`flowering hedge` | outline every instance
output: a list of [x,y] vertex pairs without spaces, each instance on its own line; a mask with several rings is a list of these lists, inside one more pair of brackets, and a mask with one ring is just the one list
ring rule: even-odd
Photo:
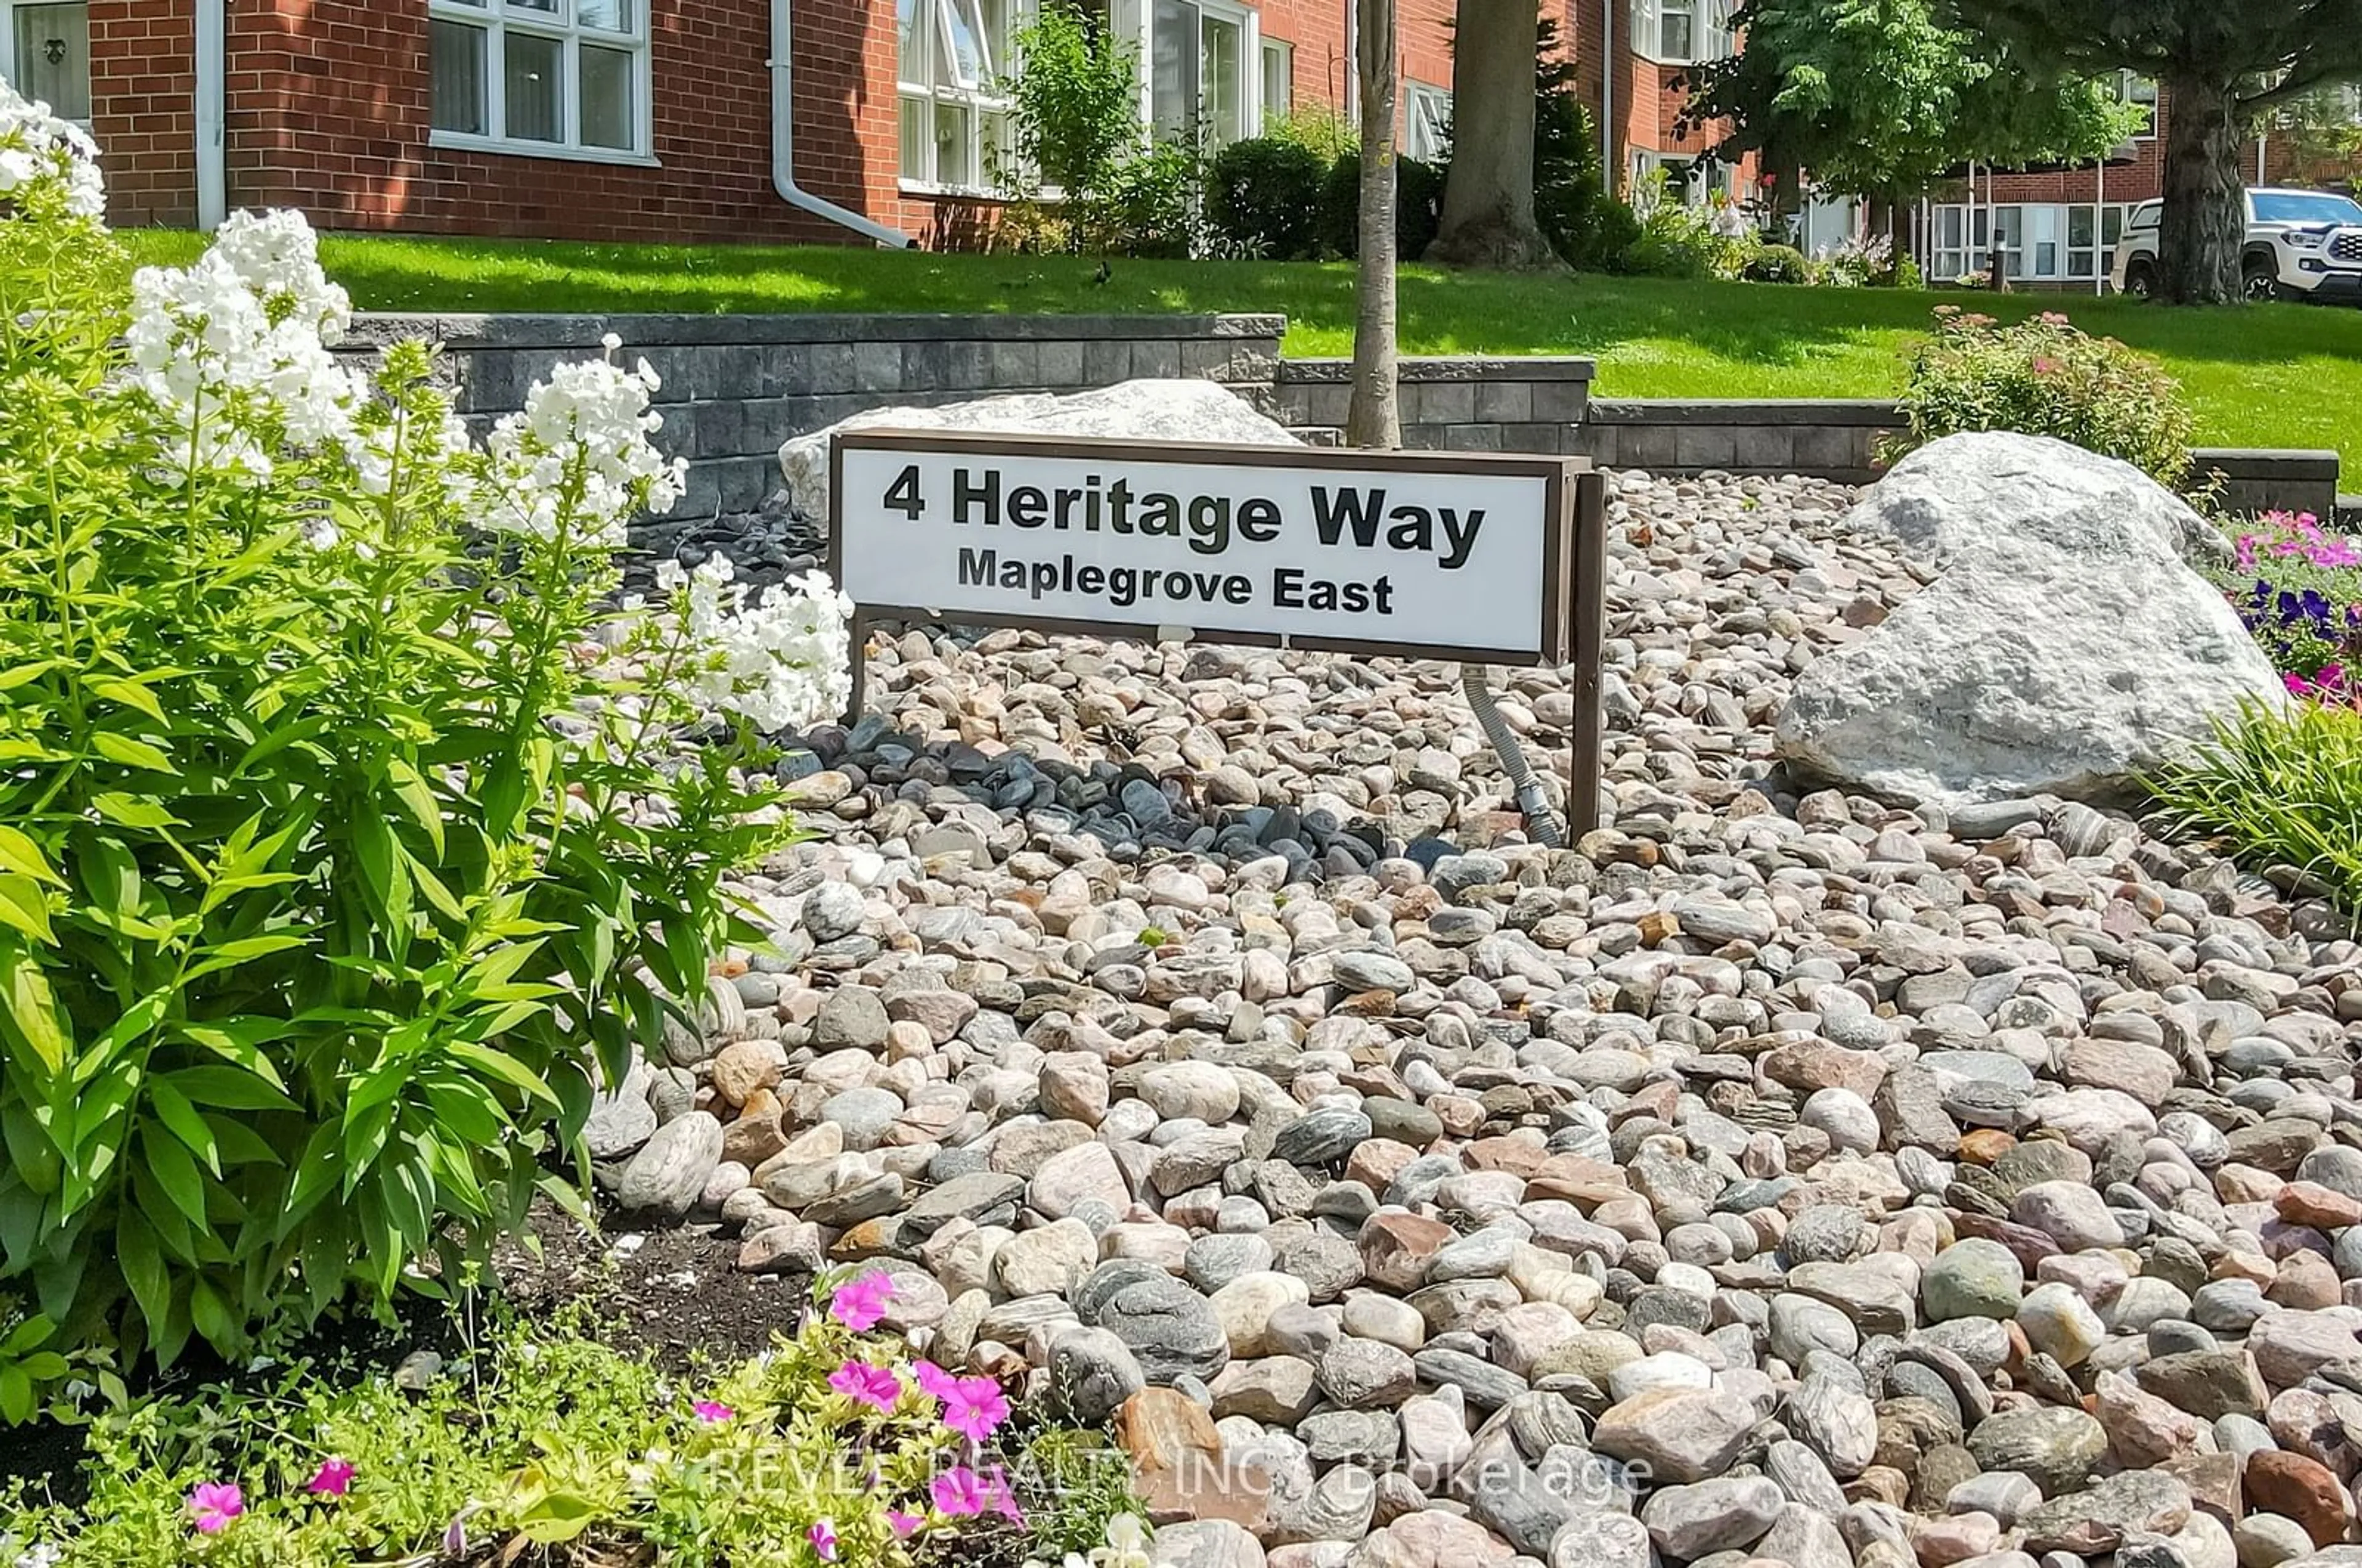
[[1145,1536],[1120,1451],[1063,1441],[1088,1435],[1025,1425],[992,1376],[947,1372],[875,1333],[891,1278],[877,1272],[818,1287],[796,1335],[737,1368],[678,1382],[580,1335],[506,1328],[474,1360],[422,1394],[405,1393],[380,1372],[346,1383],[298,1366],[270,1395],[196,1397],[104,1419],[94,1427],[88,1500],[77,1509],[18,1505],[0,1537],[1,1559],[49,1567],[200,1562],[224,1568],[342,1568],[358,1562],[434,1563],[511,1559],[530,1546],[555,1553],[527,1561],[663,1561],[745,1568],[905,1568],[937,1562],[1009,1568],[1076,1539],[1094,1542],[1069,1568],[1146,1568]]
[[2193,420],[2182,400],[2180,385],[2156,361],[2113,339],[2090,337],[2055,311],[2006,326],[1990,316],[1947,305],[1936,309],[1936,330],[1914,350],[1900,406],[1908,432],[1890,444],[1892,456],[1964,431],[2007,431],[2048,436],[2132,463],[2167,485],[2180,485],[2189,473]]
[[87,138],[0,85],[0,1416],[20,1420],[70,1371],[109,1384],[144,1354],[169,1364],[193,1335],[237,1355],[259,1325],[449,1278],[520,1219],[552,1162],[574,1154],[599,1071],[615,1079],[705,975],[734,919],[721,878],[788,836],[762,767],[762,731],[833,713],[846,694],[843,599],[816,579],[749,605],[721,562],[681,582],[678,613],[612,601],[628,518],[678,498],[681,469],[652,446],[654,374],[602,359],[562,367],[476,447],[437,388],[425,346],[391,348],[373,377],[332,350],[349,314],[298,215],[234,215],[195,266],[125,275]]

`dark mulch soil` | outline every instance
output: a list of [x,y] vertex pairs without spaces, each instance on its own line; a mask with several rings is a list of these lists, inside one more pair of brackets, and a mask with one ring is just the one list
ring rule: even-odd
[[[579,1303],[605,1343],[643,1354],[668,1371],[685,1372],[700,1362],[731,1364],[768,1348],[775,1331],[792,1334],[809,1292],[809,1279],[748,1275],[735,1270],[736,1242],[708,1226],[654,1223],[640,1229],[630,1216],[602,1215],[602,1233],[593,1234],[552,1204],[537,1202],[525,1234],[502,1246],[494,1258],[499,1299],[529,1319],[543,1319]],[[461,1353],[469,1337],[455,1309],[414,1297],[401,1303],[399,1325],[391,1328],[365,1315],[325,1320],[287,1353],[287,1358],[386,1371],[421,1349],[450,1358]],[[40,1419],[21,1428],[0,1427],[0,1478],[47,1479],[50,1492],[61,1503],[78,1502],[83,1492],[83,1430]],[[129,1380],[134,1396],[194,1397],[208,1388],[266,1387],[272,1374],[250,1374],[223,1363],[197,1344],[170,1373],[159,1376],[149,1367]]]

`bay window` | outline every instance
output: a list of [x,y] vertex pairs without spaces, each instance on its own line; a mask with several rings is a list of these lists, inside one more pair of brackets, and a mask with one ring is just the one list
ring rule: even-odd
[[1632,0],[1631,28],[1634,51],[1659,63],[1677,64],[1698,63],[1727,58],[1734,52],[1730,0]]
[[1933,209],[1929,277],[1944,283],[1987,270],[1996,240],[2002,251],[2005,277],[2016,282],[2094,282],[2110,276],[2129,207],[2125,204],[1939,204]]
[[651,151],[647,0],[429,0],[431,139],[437,145],[606,160],[646,161]]
[[1001,90],[1002,80],[1013,68],[1014,0],[898,0],[898,103],[900,117],[900,173],[905,181],[940,188],[982,190],[998,182],[1008,150],[1008,102]]

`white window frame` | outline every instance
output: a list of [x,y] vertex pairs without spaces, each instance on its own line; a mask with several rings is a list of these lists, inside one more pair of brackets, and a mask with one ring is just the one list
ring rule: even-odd
[[[2003,203],[1997,206],[2014,214],[2016,243],[2004,248],[2004,264],[2010,281],[2044,283],[2095,283],[2112,275],[2114,255],[2140,202]],[[1930,220],[1927,263],[1930,281],[1943,282],[1984,270],[1989,259],[1996,204],[1959,202],[1935,204]],[[2030,271],[2043,241],[2055,241],[2059,269],[2047,274]],[[2073,243],[2076,213],[2093,214],[2091,246]],[[1956,224],[1959,243],[1945,242],[1946,225]],[[2078,253],[2092,257],[2090,269],[2076,268]],[[2112,216],[2115,226],[2115,239],[2107,237]],[[2036,219],[2036,213],[2056,215]]]
[[[1016,74],[1015,39],[1033,13],[1028,0],[1008,0],[1006,9],[1007,38],[995,41],[986,28],[979,0],[915,0],[930,13],[933,27],[922,29],[929,54],[922,73],[931,79],[923,82],[904,79],[901,69],[899,6],[895,9],[897,165],[899,188],[911,193],[955,195],[989,199],[1005,198],[1013,193],[994,184],[986,125],[992,116],[1008,115],[1011,100],[992,90],[999,81]],[[944,103],[964,108],[969,116],[970,155],[974,158],[977,178],[974,182],[941,179],[933,127],[936,106]],[[950,50],[948,6],[961,7],[977,39],[981,60],[975,86],[934,83],[934,50]],[[901,117],[905,102],[926,105],[922,169],[915,172],[901,169]]]
[[[487,132],[480,134],[430,127],[428,144],[436,148],[565,160],[657,167],[653,142],[653,75],[650,14],[657,0],[629,0],[635,27],[620,32],[580,24],[575,0],[553,0],[554,9],[546,11],[512,0],[428,0],[427,20],[467,24],[485,32],[484,77]],[[505,47],[511,33],[560,41],[565,63],[560,84],[559,125],[567,140],[543,141],[505,135]],[[613,149],[579,141],[580,49],[585,45],[627,52],[632,56],[634,147]]]
[[[1731,56],[1737,50],[1730,21],[1732,0],[1631,0],[1630,26],[1633,52],[1655,63],[1679,65],[1707,63]],[[1662,27],[1668,12],[1691,17],[1691,48],[1686,51],[1667,50],[1663,46]]]
[[[1204,19],[1210,17],[1236,27],[1240,29],[1241,121],[1240,140],[1258,137],[1263,131],[1262,42],[1259,11],[1231,0],[1182,0],[1196,17],[1188,46],[1193,53],[1201,48]],[[1155,67],[1153,0],[1144,0],[1134,8],[1138,27],[1133,39],[1141,64],[1141,124],[1154,131]],[[1203,105],[1203,80],[1199,83],[1199,108]]]
[[1292,113],[1294,83],[1293,61],[1294,42],[1266,38],[1261,42],[1260,78],[1257,96],[1261,105],[1259,128],[1268,129],[1274,122],[1274,110],[1281,118]]
[[[1403,83],[1403,130],[1401,147],[1403,156],[1430,163],[1440,161],[1449,144],[1449,128],[1451,122],[1453,98],[1450,89],[1407,79]],[[1444,128],[1440,132],[1428,128],[1435,116]]]
[[[21,84],[22,77],[14,56],[17,13],[19,9],[37,9],[46,0],[0,0],[0,77],[14,86]],[[95,106],[95,72],[90,69],[95,61],[85,59],[85,70],[90,79],[85,84],[85,92]],[[83,118],[72,121],[86,131],[91,128],[92,119]],[[87,6],[85,6],[85,24],[87,28]]]

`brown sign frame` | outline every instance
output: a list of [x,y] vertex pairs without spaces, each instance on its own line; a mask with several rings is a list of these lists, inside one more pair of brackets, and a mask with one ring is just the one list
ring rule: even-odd
[[[1469,647],[1363,638],[1309,637],[1225,630],[1191,634],[1191,640],[1223,646],[1260,646],[1518,667],[1570,665],[1575,708],[1569,813],[1576,835],[1597,825],[1604,740],[1600,700],[1605,629],[1606,526],[1605,476],[1585,458],[1462,452],[1424,452],[1191,442],[1145,442],[1094,437],[1035,436],[878,426],[838,433],[831,436],[828,574],[842,588],[845,517],[843,455],[849,448],[1025,458],[1214,463],[1235,467],[1540,478],[1546,482],[1541,650]],[[848,626],[853,685],[846,723],[858,719],[866,693],[866,637],[869,623],[883,620],[1013,628],[1057,635],[1151,638],[1172,624],[1153,619],[1091,622],[1004,613],[946,612],[933,606],[856,602]]]

